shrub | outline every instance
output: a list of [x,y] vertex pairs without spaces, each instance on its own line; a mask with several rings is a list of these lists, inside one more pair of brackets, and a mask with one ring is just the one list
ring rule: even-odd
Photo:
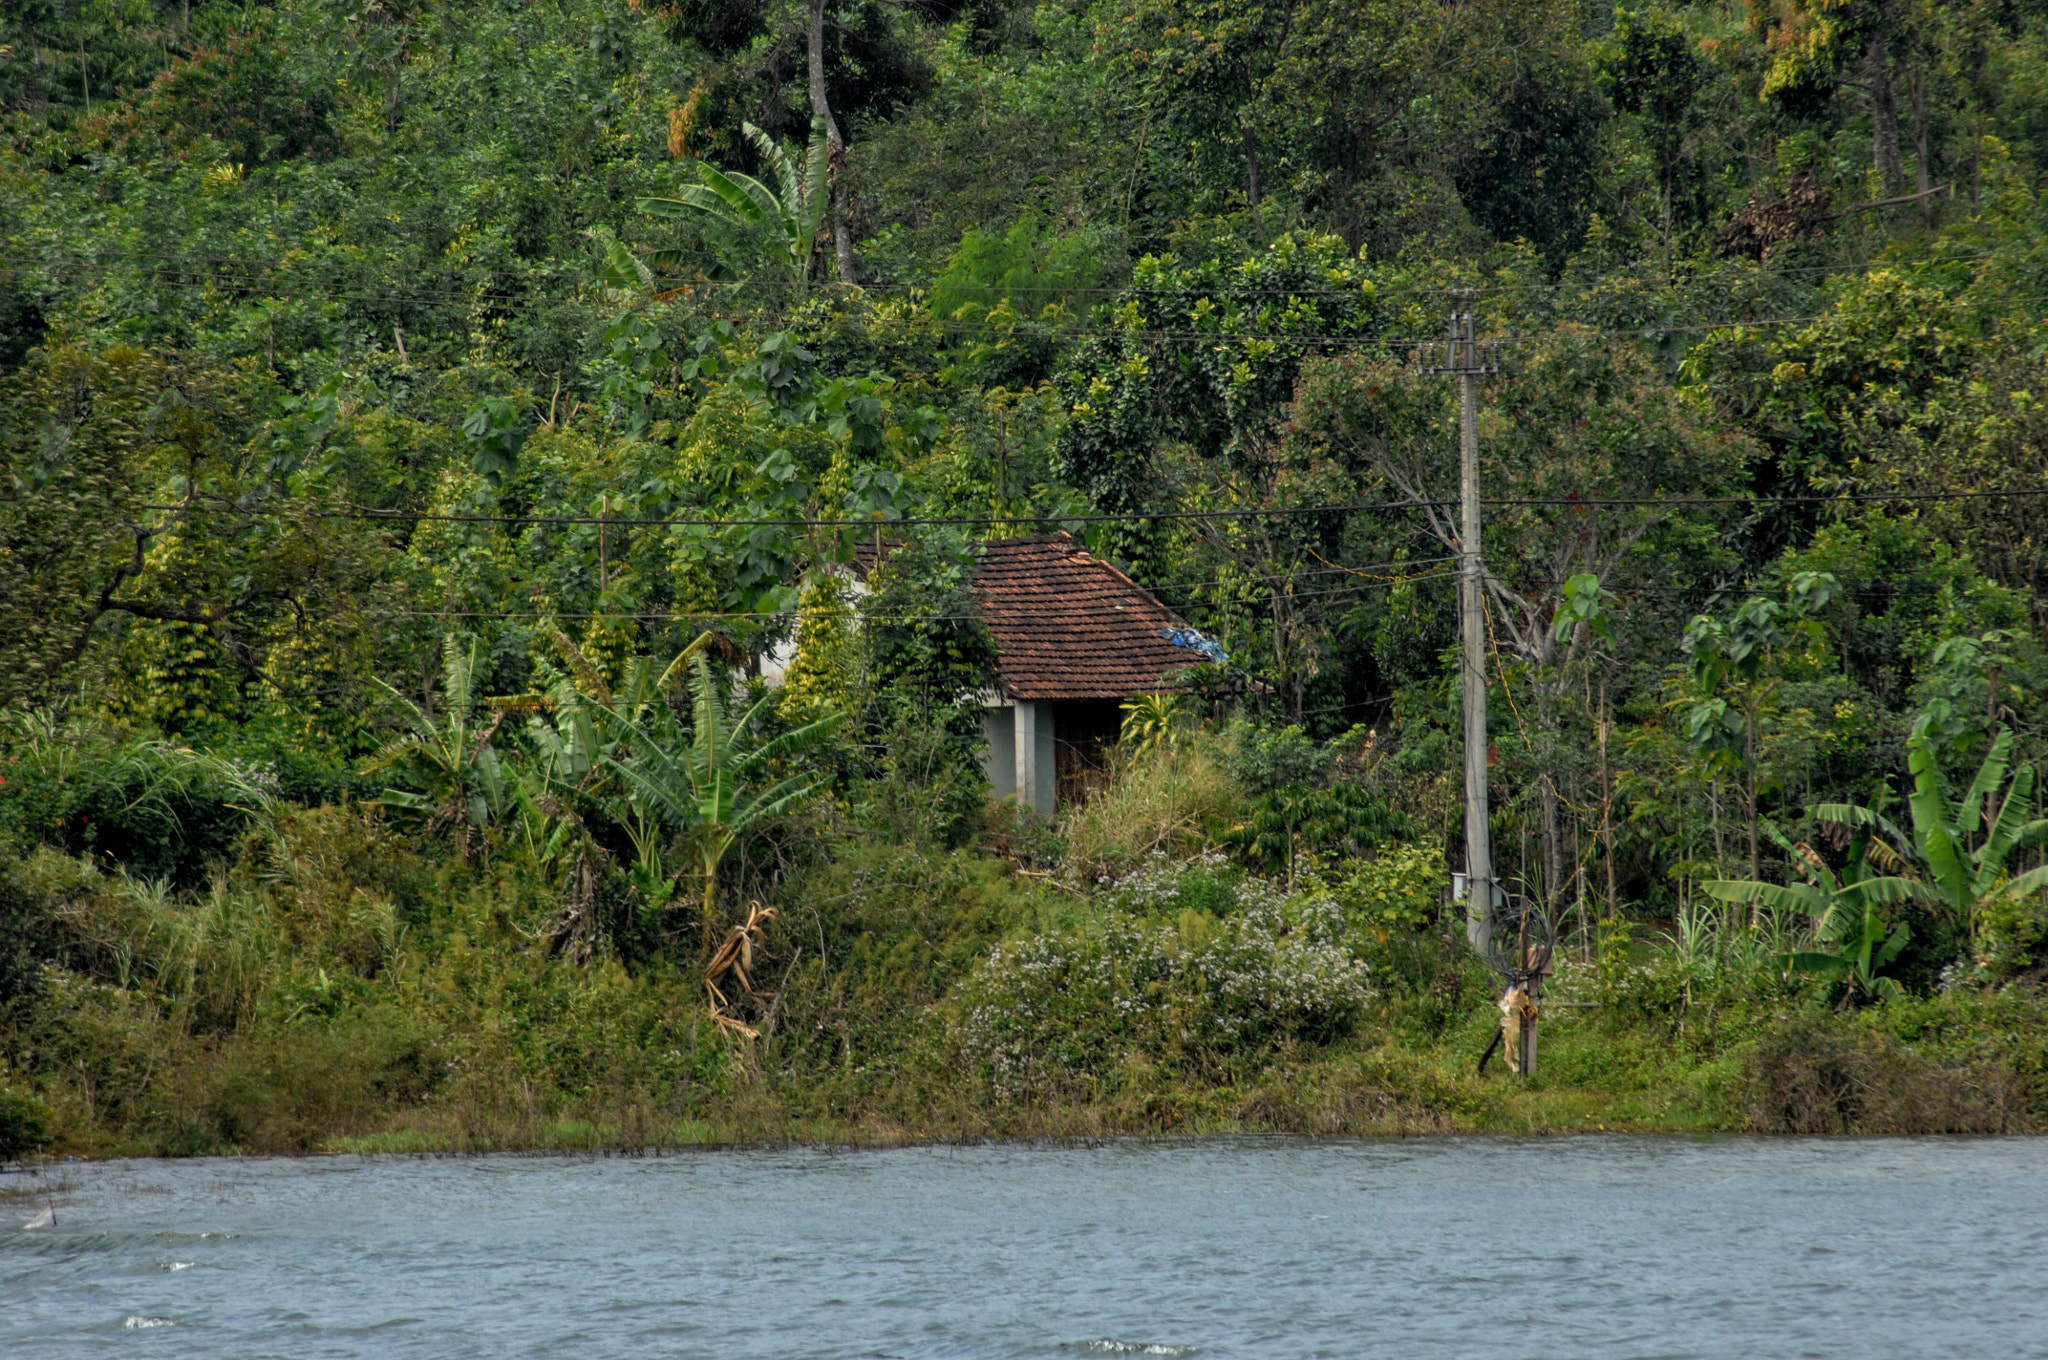
[[41,1149],[51,1141],[47,1113],[39,1101],[28,1093],[0,1085],[0,1164],[20,1159]]
[[901,1047],[939,1000],[970,970],[993,942],[1031,916],[1042,903],[1030,880],[1011,873],[1011,866],[962,851],[942,851],[923,843],[846,844],[835,858],[791,882],[778,898],[779,917],[770,933],[755,976],[779,991],[782,1020],[774,1041],[779,1060],[793,1067],[819,1068],[838,1064],[851,1052],[860,1060]]
[[1446,873],[1441,846],[1433,842],[1382,842],[1374,858],[1349,861],[1342,876],[1327,889],[1344,914],[1353,951],[1369,962],[1380,989],[1390,996],[1413,998],[1436,996],[1454,1006],[1463,995],[1474,963],[1461,929],[1443,919]]
[[1263,886],[1247,887],[1234,911],[1220,919],[1187,907],[1174,918],[1137,915],[1127,904],[1159,888],[1153,884],[1073,920],[997,947],[963,988],[959,1001],[959,1035],[1001,1098],[1022,1097],[1079,1080],[1099,1080],[1131,1058],[1199,1068],[1261,1053],[1287,1042],[1324,1043],[1350,1033],[1371,998],[1365,966],[1342,947],[1343,917],[1328,900],[1283,899]]
[[1994,1065],[1948,1066],[1908,1048],[1893,1036],[1843,1017],[1806,1016],[1779,1027],[1758,1043],[1748,1065],[1748,1102],[1751,1124],[1760,1131],[1801,1134],[1879,1133],[1894,1134],[2009,1132],[2022,1126],[2023,1108],[2011,1076]]
[[1273,729],[1237,721],[1227,731],[1224,764],[1243,786],[1254,795],[1266,795],[1288,787],[1319,786],[1325,783],[1335,759],[1334,751],[1311,740],[1298,726]]
[[1350,861],[1345,876],[1330,889],[1352,923],[1380,940],[1426,930],[1442,912],[1447,873],[1441,845],[1424,840],[1416,843],[1382,842],[1373,858]]
[[1975,967],[1986,979],[2002,981],[2041,970],[2043,941],[2048,941],[2048,908],[2037,894],[2018,898],[2008,894],[1999,896],[1983,913],[1979,923]]
[[15,866],[0,861],[0,1021],[18,1009],[18,1004],[32,1001],[43,992],[40,960],[51,948],[51,922],[48,898],[25,880]]

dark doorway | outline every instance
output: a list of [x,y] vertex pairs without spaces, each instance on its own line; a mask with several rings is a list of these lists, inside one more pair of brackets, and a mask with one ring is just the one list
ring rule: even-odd
[[1122,720],[1121,701],[1115,699],[1054,701],[1052,705],[1057,803],[1062,807],[1082,803],[1108,780],[1108,754],[1120,738]]

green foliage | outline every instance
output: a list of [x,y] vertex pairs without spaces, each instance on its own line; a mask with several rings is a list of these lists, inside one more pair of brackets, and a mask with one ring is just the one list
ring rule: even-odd
[[855,616],[844,583],[833,573],[817,573],[804,583],[794,624],[796,651],[785,677],[784,702],[799,707],[850,708],[858,660],[853,625]]
[[[2013,873],[2007,864],[2015,852],[2048,838],[2048,820],[2035,818],[2035,768],[2029,763],[2013,764],[2011,731],[2000,727],[1961,802],[1952,800],[1928,727],[1940,722],[1940,709],[1934,708],[1916,726],[1909,762],[1914,788],[1908,799],[1913,825],[1913,849],[1929,887],[1945,909],[1949,926],[1977,938],[1988,918],[2000,923],[1998,934],[2008,939],[2013,916],[2038,914],[2037,896],[2048,886],[2048,865]],[[1996,972],[2009,972],[2025,965],[2027,955],[1990,958],[1982,961]]]
[[0,1018],[17,1019],[44,993],[43,959],[50,951],[54,923],[51,902],[11,864],[0,865]]
[[281,785],[275,762],[213,754],[142,738],[122,739],[102,725],[82,720],[61,720],[49,710],[5,713],[6,729],[0,736],[0,837],[26,848],[40,843],[122,867],[140,877],[191,889],[206,880],[216,864],[229,859],[253,812],[278,795]]
[[1670,14],[1659,10],[1633,11],[1617,7],[1614,26],[1600,52],[1602,73],[1610,87],[1610,97],[1618,112],[1641,115],[1650,126],[1659,161],[1667,166],[1676,160],[1685,119],[1709,73],[1706,62],[1681,25]]
[[519,414],[510,403],[498,398],[488,398],[468,412],[461,427],[471,442],[474,451],[469,465],[495,489],[500,488],[508,477],[516,471],[518,452],[524,436],[519,427]]
[[1334,752],[1308,738],[1298,725],[1272,729],[1241,722],[1230,728],[1225,767],[1254,795],[1270,794],[1290,786],[1309,786],[1321,784],[1328,775],[1334,760]]
[[47,1114],[41,1103],[28,1093],[0,1085],[0,1164],[21,1159],[46,1147],[53,1140]]
[[1904,994],[1897,979],[1880,975],[1904,951],[1911,929],[1904,921],[1888,928],[1874,902],[1866,901],[1861,915],[1852,915],[1837,908],[1822,918],[1815,931],[1817,941],[1835,948],[1833,953],[1801,951],[1790,954],[1787,961],[1794,970],[1847,977],[1863,993],[1882,1000],[1892,1000]]
[[[1184,442],[1220,468],[1242,468],[1257,461],[1259,445],[1280,421],[1305,359],[1330,341],[1369,336],[1379,318],[1375,284],[1364,266],[1331,237],[1293,233],[1238,261],[1215,258],[1189,265],[1170,255],[1140,259],[1131,286],[1103,308],[1108,331],[1078,347],[1054,381],[1069,418],[1058,447],[1057,472],[1087,492],[1104,512],[1123,513],[1151,508],[1156,502],[1158,454],[1164,441]],[[1113,539],[1123,556],[1135,556],[1140,542],[1134,530],[1116,530]],[[1163,337],[1199,336],[1198,346],[1167,342]]]
[[981,619],[972,589],[973,544],[920,535],[890,553],[869,578],[869,592],[861,604],[864,668],[877,710],[916,716],[918,720],[970,743],[980,737],[979,694],[993,682],[996,663],[995,644]]
[[1332,884],[1331,891],[1350,919],[1381,943],[1393,937],[1422,931],[1438,918],[1448,884],[1442,867],[1440,847],[1424,842],[1383,842],[1372,857],[1355,859],[1346,866],[1344,876]]
[[1182,696],[1177,694],[1161,693],[1140,696],[1119,706],[1124,714],[1120,729],[1120,743],[1134,755],[1142,756],[1162,746],[1171,746],[1179,739],[1192,716]]
[[1223,834],[1242,810],[1244,791],[1224,764],[1218,743],[1204,734],[1121,763],[1109,784],[1062,820],[1068,861],[1077,876],[1090,879],[1127,872],[1158,851],[1177,857],[1202,850]]
[[1406,829],[1379,795],[1347,784],[1321,789],[1293,786],[1270,790],[1251,799],[1242,821],[1220,838],[1258,868],[1292,877],[1300,853],[1349,857],[1364,853],[1381,839]]
[[469,832],[486,827],[505,812],[510,798],[508,775],[490,743],[503,714],[483,725],[478,714],[482,706],[479,641],[473,639],[466,645],[453,633],[443,641],[442,691],[438,714],[386,686],[392,698],[403,707],[408,730],[385,746],[362,770],[364,777],[399,768],[411,774],[421,789],[386,788],[382,796],[387,806],[423,817],[430,832],[451,826],[459,827],[465,851]]
[[964,233],[956,251],[933,283],[930,304],[938,316],[985,323],[999,309],[1021,317],[1036,317],[1049,308],[1065,308],[1079,294],[1085,296],[1099,280],[1101,244],[1085,233],[1055,233],[1035,214],[1027,214],[1000,236],[974,229]]
[[[806,80],[804,11],[731,5],[48,6],[0,18],[0,236],[0,820],[0,1051],[59,1145],[87,1150],[329,1146],[357,1135],[419,1146],[791,1128],[1084,1132],[1129,1127],[1434,1128],[1511,1116],[1467,1071],[1492,1003],[1439,919],[1440,840],[1456,845],[1454,384],[1431,371],[1449,289],[1468,287],[1493,373],[1480,387],[1496,865],[1554,897],[1603,1013],[1554,1017],[1561,1083],[1727,1125],[1751,1069],[1760,1127],[2007,1127],[2043,1072],[2034,1008],[2048,926],[2034,817],[2048,680],[2048,432],[2040,301],[2048,59],[2025,7],[1819,3],[1621,8],[1394,0],[1085,0],[1079,5],[826,6],[824,88],[847,144],[829,167]],[[1107,788],[1043,826],[988,811],[979,702],[999,668],[974,587],[977,541],[1065,525],[1229,653],[1136,705]],[[702,967],[659,910],[685,870],[779,911],[758,958],[777,1020],[731,1070],[698,1005]],[[1056,1077],[1101,1096],[1053,1118],[957,1089],[959,998],[983,984],[1044,1019],[1006,1039],[1066,1055]],[[1246,866],[1300,884],[1300,929],[1372,971],[1384,1008],[1310,1024],[1282,1003],[1305,943],[1259,916]],[[1841,995],[1785,958],[1827,950],[1857,996],[1904,989],[1818,1038],[1781,1019]],[[845,189],[858,287],[811,288],[830,187]],[[1004,937],[1070,969],[1086,1005],[979,962]],[[1102,892],[1163,856],[1195,861],[1150,905]],[[742,688],[793,630],[802,642],[779,701]],[[1807,1092],[1880,1090],[1880,1058],[1916,1075],[1851,1112]],[[717,686],[667,664],[710,628]],[[1259,986],[1230,1002],[1203,969],[1240,966]],[[355,807],[365,764],[387,799]],[[1910,819],[1884,782],[1908,771]]]
[[1327,784],[1336,759],[1335,749],[1311,741],[1297,726],[1273,729],[1238,722],[1229,731],[1224,764],[1250,796],[1238,822],[1222,835],[1221,840],[1263,871],[1293,878],[1298,854],[1354,857],[1366,854],[1382,840],[1407,828],[1379,794],[1352,784]]
[[1562,600],[1551,622],[1554,641],[1562,643],[1569,642],[1574,632],[1582,627],[1595,638],[1606,639],[1612,636],[1612,610],[1618,602],[1617,597],[1603,588],[1598,577],[1591,573],[1578,573],[1566,580],[1562,588]]

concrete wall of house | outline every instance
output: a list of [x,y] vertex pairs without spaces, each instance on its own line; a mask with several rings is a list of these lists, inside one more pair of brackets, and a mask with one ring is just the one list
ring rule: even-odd
[[1014,710],[1006,705],[991,705],[983,708],[986,748],[983,754],[984,769],[991,786],[992,796],[998,799],[1012,797],[1016,794],[1014,730]]
[[1044,701],[1019,701],[984,707],[984,725],[988,743],[983,763],[995,797],[1016,797],[1047,818],[1054,813],[1056,798],[1056,750],[1052,703]]

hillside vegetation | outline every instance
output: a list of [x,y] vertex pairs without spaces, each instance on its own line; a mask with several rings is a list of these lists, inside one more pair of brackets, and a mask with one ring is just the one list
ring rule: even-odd
[[[0,1153],[638,1145],[779,1138],[882,1140],[1252,1129],[1337,1133],[1485,1129],[2021,1130],[2048,1121],[2048,877],[2040,806],[2048,553],[2048,10],[2032,3],[1786,0],[1661,5],[1335,0],[815,1],[37,0],[0,19]],[[1131,705],[1122,741],[1053,823],[989,800],[976,745],[996,658],[970,589],[977,540],[1064,529],[1131,573],[1227,654]],[[1493,839],[1501,875],[1558,927],[1538,1076],[1479,1070],[1500,987],[1464,945],[1456,586],[1456,398],[1440,337],[1468,307],[1496,372],[1481,385]],[[893,544],[863,593],[843,585],[857,545]],[[786,685],[764,685],[760,659],[801,632]]]

